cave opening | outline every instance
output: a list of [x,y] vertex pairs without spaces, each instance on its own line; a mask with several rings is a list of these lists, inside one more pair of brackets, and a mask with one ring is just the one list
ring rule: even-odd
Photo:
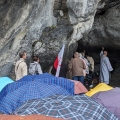
[[[108,57],[110,60],[111,64],[113,68],[113,71],[111,73],[111,78],[110,82],[113,84],[116,84],[117,81],[117,83],[119,82],[120,84],[120,49],[116,47],[104,46],[106,51],[108,51]],[[84,52],[82,51],[84,50],[92,56],[94,60],[95,64],[94,63],[95,68],[94,70],[95,72],[99,72],[100,70],[100,55],[101,47],[103,46],[96,47],[98,46],[92,46],[88,44],[86,44],[81,40],[78,41],[78,46],[76,51],[80,53],[80,52]],[[120,85],[119,83],[118,85]]]
[[99,11],[98,15],[104,15],[106,11],[104,10],[100,12]]

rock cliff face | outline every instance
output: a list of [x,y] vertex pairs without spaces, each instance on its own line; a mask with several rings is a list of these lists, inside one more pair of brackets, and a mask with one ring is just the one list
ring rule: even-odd
[[98,6],[98,10],[95,16],[95,20],[92,28],[88,35],[86,35],[83,39],[83,40],[85,44],[87,43],[91,46],[97,46],[95,47],[103,46],[107,46],[107,47],[120,49],[120,12],[119,14],[120,10],[120,0],[104,0],[104,2],[101,1]]
[[119,15],[120,8],[120,4],[119,0],[104,0],[106,1],[100,0],[1,0],[0,3],[0,76],[14,76],[14,65],[18,58],[19,51],[23,49],[27,51],[28,58],[27,61],[29,65],[31,55],[38,54],[40,57],[42,67],[44,70],[49,68],[49,67],[53,62],[55,58],[64,43],[66,46],[65,54],[67,58],[71,57],[73,52],[77,49],[77,41],[82,41],[85,46],[89,45],[90,47],[95,46],[104,45],[109,46],[113,46],[113,44],[119,48],[120,44],[119,39],[120,41],[119,27],[120,29],[120,13]]

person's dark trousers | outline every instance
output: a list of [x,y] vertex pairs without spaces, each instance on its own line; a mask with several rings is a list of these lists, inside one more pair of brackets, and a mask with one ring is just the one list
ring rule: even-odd
[[89,75],[87,76],[89,76],[89,80],[88,81],[89,85],[92,85],[93,77],[93,72],[91,71],[89,71]]
[[73,79],[74,80],[80,81],[83,85],[84,83],[84,76],[74,76]]
[[89,74],[93,74],[93,72],[91,71],[89,71]]

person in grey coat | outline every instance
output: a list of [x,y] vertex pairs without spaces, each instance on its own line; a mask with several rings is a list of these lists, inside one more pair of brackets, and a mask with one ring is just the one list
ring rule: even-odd
[[113,69],[110,62],[108,57],[107,56],[107,51],[104,51],[102,57],[101,56],[100,70],[100,81],[105,83],[108,84],[109,84],[109,79],[110,71],[114,70]]
[[43,73],[40,65],[39,62],[40,61],[38,56],[33,56],[33,61],[34,62],[30,63],[29,70],[29,74],[33,75],[42,74]]

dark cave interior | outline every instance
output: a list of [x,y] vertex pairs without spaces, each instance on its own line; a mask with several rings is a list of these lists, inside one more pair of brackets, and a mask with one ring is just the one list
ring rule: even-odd
[[[113,67],[113,71],[111,73],[111,80],[115,81],[119,81],[120,80],[120,76],[119,71],[120,73],[120,49],[115,48],[111,47],[103,46],[105,49],[107,52],[108,50],[108,56],[110,60],[112,67]],[[98,72],[99,72],[100,62],[100,54],[101,48],[102,46],[99,47],[92,46],[86,45],[84,45],[84,43],[80,41],[78,41],[78,47],[76,51],[80,53],[81,52],[84,50],[92,56],[94,60],[95,64],[95,71]]]

